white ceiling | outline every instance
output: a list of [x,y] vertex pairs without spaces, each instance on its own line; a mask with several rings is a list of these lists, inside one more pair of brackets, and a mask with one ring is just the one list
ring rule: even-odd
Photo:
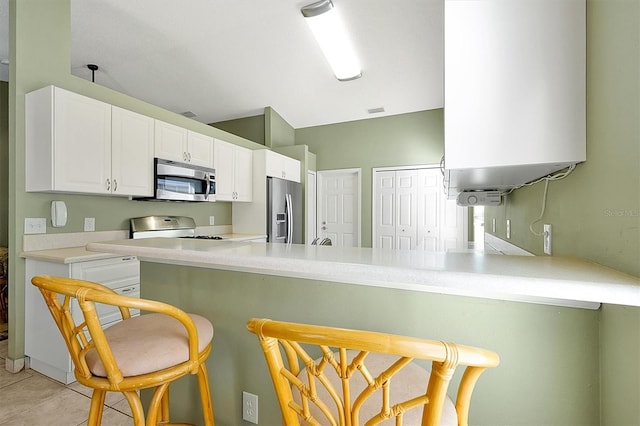
[[[140,0],[124,2],[120,0],[71,0],[71,73],[90,80],[91,74],[85,64],[94,63],[100,67],[95,76],[96,83],[178,113],[191,111],[197,115],[196,120],[207,123],[262,114],[265,106],[271,106],[295,128],[356,120],[443,107],[443,0],[332,0],[348,25],[363,68],[363,78],[340,83],[332,74],[302,17],[299,9],[315,0]],[[0,59],[8,58],[6,25],[2,25]],[[0,19],[7,19],[7,0],[0,0]],[[366,110],[384,106],[385,113],[369,114]],[[0,73],[7,73],[7,66],[0,64]]]

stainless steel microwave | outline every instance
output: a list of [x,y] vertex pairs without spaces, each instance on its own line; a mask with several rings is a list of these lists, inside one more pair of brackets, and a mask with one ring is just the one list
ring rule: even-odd
[[205,202],[211,202],[215,201],[216,188],[215,175],[215,169],[195,165],[156,158],[155,161],[155,170],[154,174],[155,188],[153,199],[158,200]]

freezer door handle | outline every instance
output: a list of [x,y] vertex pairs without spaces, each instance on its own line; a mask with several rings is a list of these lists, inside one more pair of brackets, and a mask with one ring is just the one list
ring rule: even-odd
[[287,193],[285,197],[286,210],[287,218],[287,234],[286,243],[292,243],[293,239],[293,222],[292,201],[291,194]]

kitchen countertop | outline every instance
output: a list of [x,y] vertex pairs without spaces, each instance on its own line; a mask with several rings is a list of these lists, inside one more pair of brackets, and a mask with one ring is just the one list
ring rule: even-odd
[[119,254],[88,252],[85,247],[88,243],[99,241],[121,240],[128,237],[129,232],[125,230],[116,230],[114,231],[106,231],[70,233],[28,234],[23,236],[23,250],[20,254],[21,258],[32,259],[67,264],[79,262],[112,258],[122,256]]
[[[66,264],[119,257],[123,254],[88,251],[85,244],[95,241],[100,241],[99,238],[115,239],[119,240],[128,235],[128,231],[105,231],[106,232],[49,234],[25,235],[26,243],[24,249],[19,255],[23,258]],[[225,242],[248,241],[266,239],[266,235],[235,233],[234,232],[219,234]],[[212,235],[205,226],[202,235]]]
[[31,259],[66,264],[111,258],[123,256],[121,254],[105,253],[86,251],[88,250],[84,247],[73,247],[52,249],[27,251],[21,253],[21,257],[28,259]]
[[332,246],[291,245],[263,243],[164,238],[95,242],[86,245],[89,251],[134,255],[144,261],[317,280],[464,296],[595,309],[602,303],[636,306],[640,306],[640,279],[582,259],[545,256],[508,256],[473,253],[451,253],[391,250],[364,248],[343,248]]
[[256,240],[262,240],[262,239],[266,240],[267,236],[265,235],[261,235],[241,233],[230,233],[228,234],[218,234],[225,240],[231,242],[247,241]]

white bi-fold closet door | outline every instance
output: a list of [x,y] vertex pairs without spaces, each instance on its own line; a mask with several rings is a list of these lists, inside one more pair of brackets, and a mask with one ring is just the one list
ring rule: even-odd
[[441,251],[462,250],[466,249],[468,237],[467,208],[457,206],[454,200],[447,200],[443,190],[441,170],[435,167],[423,167],[425,168],[375,169],[374,176],[373,237],[374,247],[395,249]]

